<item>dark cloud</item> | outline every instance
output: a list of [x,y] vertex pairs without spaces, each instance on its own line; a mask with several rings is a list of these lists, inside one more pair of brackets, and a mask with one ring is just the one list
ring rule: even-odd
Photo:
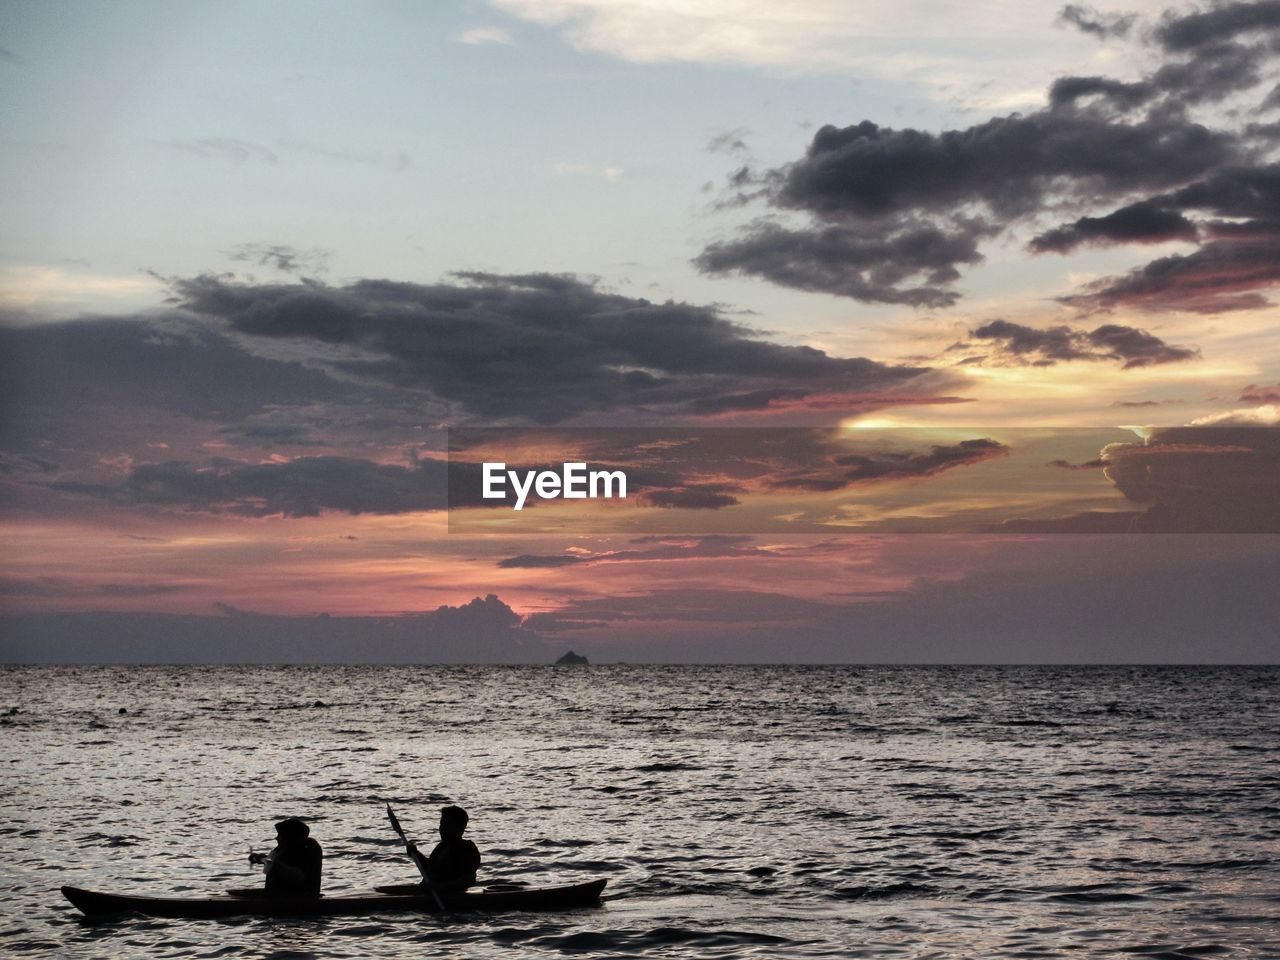
[[[1251,166],[1230,165],[1173,191],[1160,194],[1099,220],[1106,221],[1138,206],[1153,224],[1162,214],[1171,228],[1190,211],[1209,217],[1197,223],[1202,245],[1190,254],[1161,257],[1122,276],[1102,278],[1075,295],[1062,298],[1066,302],[1089,309],[1127,306],[1150,310],[1176,309],[1207,313],[1260,307],[1268,303],[1260,292],[1280,282],[1280,183],[1280,163]],[[1034,242],[1047,240],[1041,250],[1069,249],[1078,235],[1072,226],[1056,228]],[[1054,246],[1054,238],[1062,238],[1062,247]]]
[[1005,355],[1027,358],[1027,362],[1044,365],[1061,360],[1081,359],[1090,355],[1079,345],[1080,333],[1065,325],[1046,328],[1034,328],[1001,319],[997,319],[970,331],[970,335],[979,339],[999,342]]
[[[301,437],[309,425],[334,427],[331,410],[372,411],[394,401],[386,393],[336,379],[297,360],[253,355],[222,334],[177,316],[150,320],[91,319],[20,327],[0,326],[0,449],[45,458],[45,448],[61,451],[57,458],[69,467],[87,450],[91,458],[147,448],[146,443],[194,436],[202,438],[220,426],[292,422]],[[374,432],[362,427],[361,435],[368,438]]]
[[1146,507],[1136,526],[1142,532],[1183,532],[1280,533],[1280,429],[1263,427],[1214,426],[1161,429],[1140,444],[1110,444],[1102,453],[1110,461],[1105,474],[1128,500]]
[[959,277],[957,266],[980,261],[977,241],[1038,210],[1049,198],[1069,194],[1092,197],[1180,185],[1240,155],[1236,137],[1178,117],[1156,116],[1122,121],[1099,109],[1073,108],[996,118],[973,127],[936,134],[914,129],[895,130],[867,121],[846,128],[820,128],[800,162],[755,176],[743,189],[761,191],[772,205],[813,215],[810,227],[791,229],[759,224],[742,237],[710,245],[694,262],[706,273],[743,272],[807,290],[821,290],[862,300],[940,307],[954,301],[956,293],[941,289]]
[[1124,370],[1192,359],[1199,355],[1197,350],[1170,345],[1154,335],[1136,328],[1113,324],[1102,325],[1090,331],[1079,330],[1063,325],[1046,328],[1035,328],[1003,320],[994,320],[970,332],[972,337],[1000,344],[1002,360],[1041,366],[1072,360],[1122,360]]
[[749,155],[750,151],[745,139],[751,132],[744,128],[734,128],[736,129],[721,132],[710,139],[706,147],[709,152],[737,156]]
[[1274,225],[1280,218],[1280,164],[1271,163],[1254,166],[1231,166],[1220,169],[1179,189],[1152,198],[1151,204],[1179,210],[1200,210],[1219,217],[1236,218]]
[[[1114,245],[1178,240],[1206,244],[1190,257],[1249,266],[1234,271],[1235,288],[1219,295],[1196,296],[1181,285],[1182,274],[1197,272],[1198,259],[1183,263],[1181,272],[1159,263],[1135,270],[1135,277],[1107,278],[1069,302],[1090,309],[1128,303],[1160,308],[1214,311],[1260,305],[1256,289],[1278,282],[1269,272],[1252,268],[1277,252],[1248,246],[1267,232],[1265,223],[1201,222],[1187,214],[1196,208],[1215,207],[1216,216],[1256,219],[1276,206],[1274,190],[1259,198],[1256,181],[1275,175],[1261,159],[1275,136],[1234,110],[1221,110],[1213,127],[1193,117],[1193,108],[1259,92],[1280,42],[1271,2],[1229,5],[1183,17],[1167,16],[1148,43],[1155,44],[1160,63],[1147,75],[1131,81],[1102,76],[1065,76],[1053,81],[1045,108],[942,132],[884,127],[871,121],[819,128],[800,160],[774,169],[741,168],[729,178],[729,204],[764,203],[808,217],[808,224],[755,223],[736,237],[709,244],[694,263],[707,274],[744,273],[779,284],[874,302],[941,308],[955,303],[961,267],[982,261],[981,244],[1064,206],[1103,209],[1042,232],[1030,244],[1036,252],[1069,252],[1084,244]],[[1098,37],[1121,36],[1135,21],[1072,4],[1062,11],[1061,20]],[[1254,182],[1253,197],[1241,182],[1232,205],[1212,202],[1212,193],[1229,189],[1231,180]],[[1134,281],[1152,288],[1167,278],[1167,295],[1131,296]],[[928,230],[931,241],[904,254],[900,241]]]
[[19,599],[46,598],[78,598],[91,597],[112,598],[149,597],[182,591],[185,585],[173,583],[116,582],[97,582],[64,577],[46,577],[30,578],[0,577],[0,597]]
[[1239,398],[1241,402],[1245,402],[1261,404],[1269,404],[1280,403],[1280,384],[1269,386],[1255,385],[1251,384],[1244,389]]
[[1105,475],[1127,502],[1141,509],[1108,513],[1092,512],[1046,520],[1012,520],[999,525],[1002,532],[1255,533],[1280,533],[1280,428],[1245,425],[1217,425],[1157,429],[1140,442],[1107,444],[1100,455]]
[[1280,283],[1280,230],[1268,236],[1211,241],[1190,254],[1162,257],[1137,268],[1122,276],[1105,278],[1086,285],[1081,292],[1059,298],[1062,302],[1087,310],[1107,310],[1123,307],[1152,311],[1178,310],[1208,314],[1265,307],[1270,302],[1258,291]]
[[327,272],[328,251],[319,249],[303,250],[287,245],[279,244],[245,243],[237,246],[229,255],[232,260],[270,267],[284,273],[312,275]]
[[949,213],[963,204],[979,204],[994,216],[1008,218],[1036,210],[1052,188],[1073,184],[1081,191],[1110,192],[1183,183],[1238,155],[1234,136],[1176,118],[1145,117],[1128,123],[1089,111],[1041,111],[1023,116],[999,117],[966,129],[934,134],[919,130],[883,128],[868,121],[846,128],[827,126],[817,132],[803,159],[779,172],[775,200],[782,206],[821,214],[883,217],[926,211]]
[[[407,465],[380,463],[365,459],[329,455],[260,462],[215,458],[197,464],[189,461],[148,462],[129,466],[123,480],[96,481],[38,478],[27,483],[74,497],[105,501],[121,506],[249,517],[314,517],[326,512],[389,515],[423,511],[512,508],[516,500],[508,485],[503,499],[483,498],[482,463],[456,459],[422,459]],[[733,483],[690,483],[674,472],[647,468],[642,464],[592,462],[592,470],[626,470],[630,498],[639,505],[681,509],[716,509],[738,503],[729,492],[742,489]],[[559,465],[507,463],[507,468],[522,474]],[[536,507],[541,501],[537,494],[530,494],[524,509]],[[696,464],[688,463],[686,469],[697,470]]]
[[642,494],[642,502],[655,507],[673,509],[714,510],[738,504],[739,500],[728,491],[740,491],[741,487],[721,484],[691,484],[671,489],[650,491]]
[[1069,461],[1061,459],[1051,461],[1046,465],[1049,466],[1069,470],[1091,470],[1104,468],[1108,465],[1109,461],[1100,458],[1080,463],[1073,463]]
[[952,469],[1008,455],[1008,448],[996,441],[984,438],[963,441],[952,445],[935,445],[926,453],[887,452],[836,456],[823,469],[797,471],[775,478],[770,485],[775,488],[825,492],[873,482],[926,478]]
[[[831,609],[826,605],[784,594],[759,591],[708,589],[676,589],[636,597],[590,598],[578,601],[561,611],[533,614],[526,621],[531,628],[545,632],[578,628],[586,624],[667,621],[686,623],[756,624],[810,620],[818,610]],[[662,602],[647,602],[659,598]]]
[[1247,46],[1235,43],[1221,43],[1199,49],[1186,61],[1167,64],[1155,72],[1149,81],[1159,92],[1176,98],[1178,108],[1207,103],[1215,103],[1237,93],[1248,90],[1261,82],[1263,65],[1271,53],[1263,46]]
[[327,442],[315,436],[311,425],[295,423],[271,422],[246,422],[219,428],[217,433],[234,446],[271,448],[285,446],[322,446]]
[[579,564],[587,562],[586,558],[572,554],[538,555],[525,554],[502,559],[496,565],[502,568],[520,568],[524,569],[557,568]]
[[408,467],[333,456],[300,458],[282,463],[248,463],[220,459],[201,465],[178,461],[138,465],[120,484],[92,484],[75,481],[52,482],[52,488],[70,494],[103,498],[125,506],[145,506],[252,517],[310,517],[329,510],[356,514],[390,514],[443,509],[446,505],[446,463],[428,459]]
[[1149,102],[1157,95],[1157,88],[1151,82],[1132,82],[1120,81],[1100,76],[1065,76],[1055,80],[1049,90],[1049,105],[1054,109],[1072,107],[1091,98],[1096,98],[1095,104],[1112,108],[1121,113],[1126,112]]
[[1149,202],[1139,202],[1120,209],[1102,217],[1083,217],[1069,225],[1056,228],[1034,238],[1029,245],[1033,251],[1065,253],[1083,244],[1105,246],[1128,243],[1156,243],[1174,240],[1195,240],[1197,235],[1196,225],[1179,212],[1161,208]]
[[955,224],[949,232],[924,222],[901,221],[889,229],[862,229],[841,225],[829,225],[807,230],[788,229],[771,222],[758,223],[738,239],[711,244],[693,262],[708,275],[737,273],[761,277],[783,286],[850,297],[865,302],[897,303],[927,307],[951,306],[959,295],[945,287],[960,277],[955,264],[972,264],[981,260],[976,241],[987,231],[979,221]]
[[1219,5],[1208,10],[1182,15],[1168,14],[1155,33],[1156,38],[1166,51],[1187,52],[1235,38],[1242,34],[1265,32],[1280,29],[1280,2],[1276,0],[1261,0],[1261,2],[1238,2]]
[[[54,613],[18,614],[0,618],[0,631],[6,639],[0,657],[4,662],[171,663],[549,663],[552,658],[541,637],[525,625],[522,616],[493,594],[457,606],[443,605],[433,610],[390,617],[270,616],[221,605],[222,616],[200,616],[126,613]],[[228,629],[228,618],[234,618],[234,629]]]
[[1105,357],[1123,360],[1123,369],[1149,366],[1192,359],[1199,356],[1198,350],[1170,345],[1159,338],[1140,329],[1116,324],[1107,324],[1098,327],[1086,334],[1087,341]]
[[[1009,538],[1000,552],[988,555],[962,554],[963,575],[921,579],[913,588],[866,602],[805,599],[769,592],[664,590],[632,591],[626,597],[576,597],[556,610],[530,618],[545,635],[572,636],[574,648],[587,651],[593,662],[621,659],[629,662],[992,663],[1275,663],[1277,648],[1274,626],[1280,574],[1275,537],[1165,537],[1156,551],[1143,537],[1062,537]],[[713,619],[717,608],[726,618],[739,611],[739,620]]]
[[1115,37],[1122,38],[1128,35],[1136,20],[1136,15],[1130,14],[1125,15],[1102,12],[1083,4],[1069,4],[1062,8],[1058,16],[1059,21],[1072,26],[1084,33],[1103,39]]
[[58,472],[61,467],[59,463],[36,456],[25,454],[11,454],[0,451],[0,474],[17,475],[48,475]]
[[472,415],[551,423],[586,413],[626,410],[668,415],[699,412],[727,401],[766,407],[779,389],[791,397],[815,394],[855,394],[896,386],[926,372],[923,368],[895,367],[862,358],[836,358],[814,348],[774,344],[710,307],[668,301],[660,304],[610,293],[574,277],[546,275],[508,276],[473,273],[458,275],[459,283],[428,285],[369,279],[336,288],[312,281],[300,284],[247,284],[207,275],[173,284],[183,307],[258,345],[274,341],[304,345],[328,355],[323,364],[335,375],[439,398]]

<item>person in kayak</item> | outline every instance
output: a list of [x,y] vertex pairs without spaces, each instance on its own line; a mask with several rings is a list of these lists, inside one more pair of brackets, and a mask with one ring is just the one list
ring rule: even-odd
[[479,851],[473,842],[462,837],[470,820],[465,810],[457,806],[446,806],[441,811],[439,829],[441,839],[429,856],[424,857],[414,844],[408,844],[407,851],[417,862],[424,877],[432,888],[461,891],[476,883],[476,874],[481,862]]
[[250,862],[265,866],[265,893],[275,896],[320,896],[323,852],[320,845],[309,836],[309,827],[298,818],[289,818],[276,823],[277,845],[269,855],[250,853]]

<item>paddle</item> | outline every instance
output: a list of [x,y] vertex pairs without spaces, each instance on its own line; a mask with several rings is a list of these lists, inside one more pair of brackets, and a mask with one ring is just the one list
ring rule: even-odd
[[417,856],[413,856],[412,846],[389,803],[385,807],[387,815],[393,829],[401,841],[406,847],[406,851],[414,862],[422,876],[424,885],[430,890],[435,901],[441,912],[445,911],[444,905],[437,891],[432,886],[423,861]]

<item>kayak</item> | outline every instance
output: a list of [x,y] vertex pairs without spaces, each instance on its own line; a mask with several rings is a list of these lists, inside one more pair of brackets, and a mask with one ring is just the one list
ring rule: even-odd
[[238,891],[204,897],[182,898],[147,897],[95,892],[69,886],[60,887],[63,895],[87,916],[133,913],[169,918],[210,918],[240,916],[337,916],[392,912],[551,911],[596,905],[607,881],[602,879],[584,883],[546,887],[532,887],[507,884],[463,892],[434,892],[417,885],[400,885],[376,888],[369,892],[311,897],[266,896],[261,889]]

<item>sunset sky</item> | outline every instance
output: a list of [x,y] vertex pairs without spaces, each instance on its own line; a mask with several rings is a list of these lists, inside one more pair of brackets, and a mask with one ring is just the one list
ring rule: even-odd
[[[17,2],[0,2],[0,660],[535,660],[576,648],[596,661],[1276,661],[1280,646],[1280,336],[1280,2],[1106,6],[990,0],[981,4],[731,0],[470,0],[466,2]],[[523,428],[514,449],[628,464],[642,472],[629,504],[542,505],[520,516],[445,498],[480,456],[446,464],[447,430]]]

